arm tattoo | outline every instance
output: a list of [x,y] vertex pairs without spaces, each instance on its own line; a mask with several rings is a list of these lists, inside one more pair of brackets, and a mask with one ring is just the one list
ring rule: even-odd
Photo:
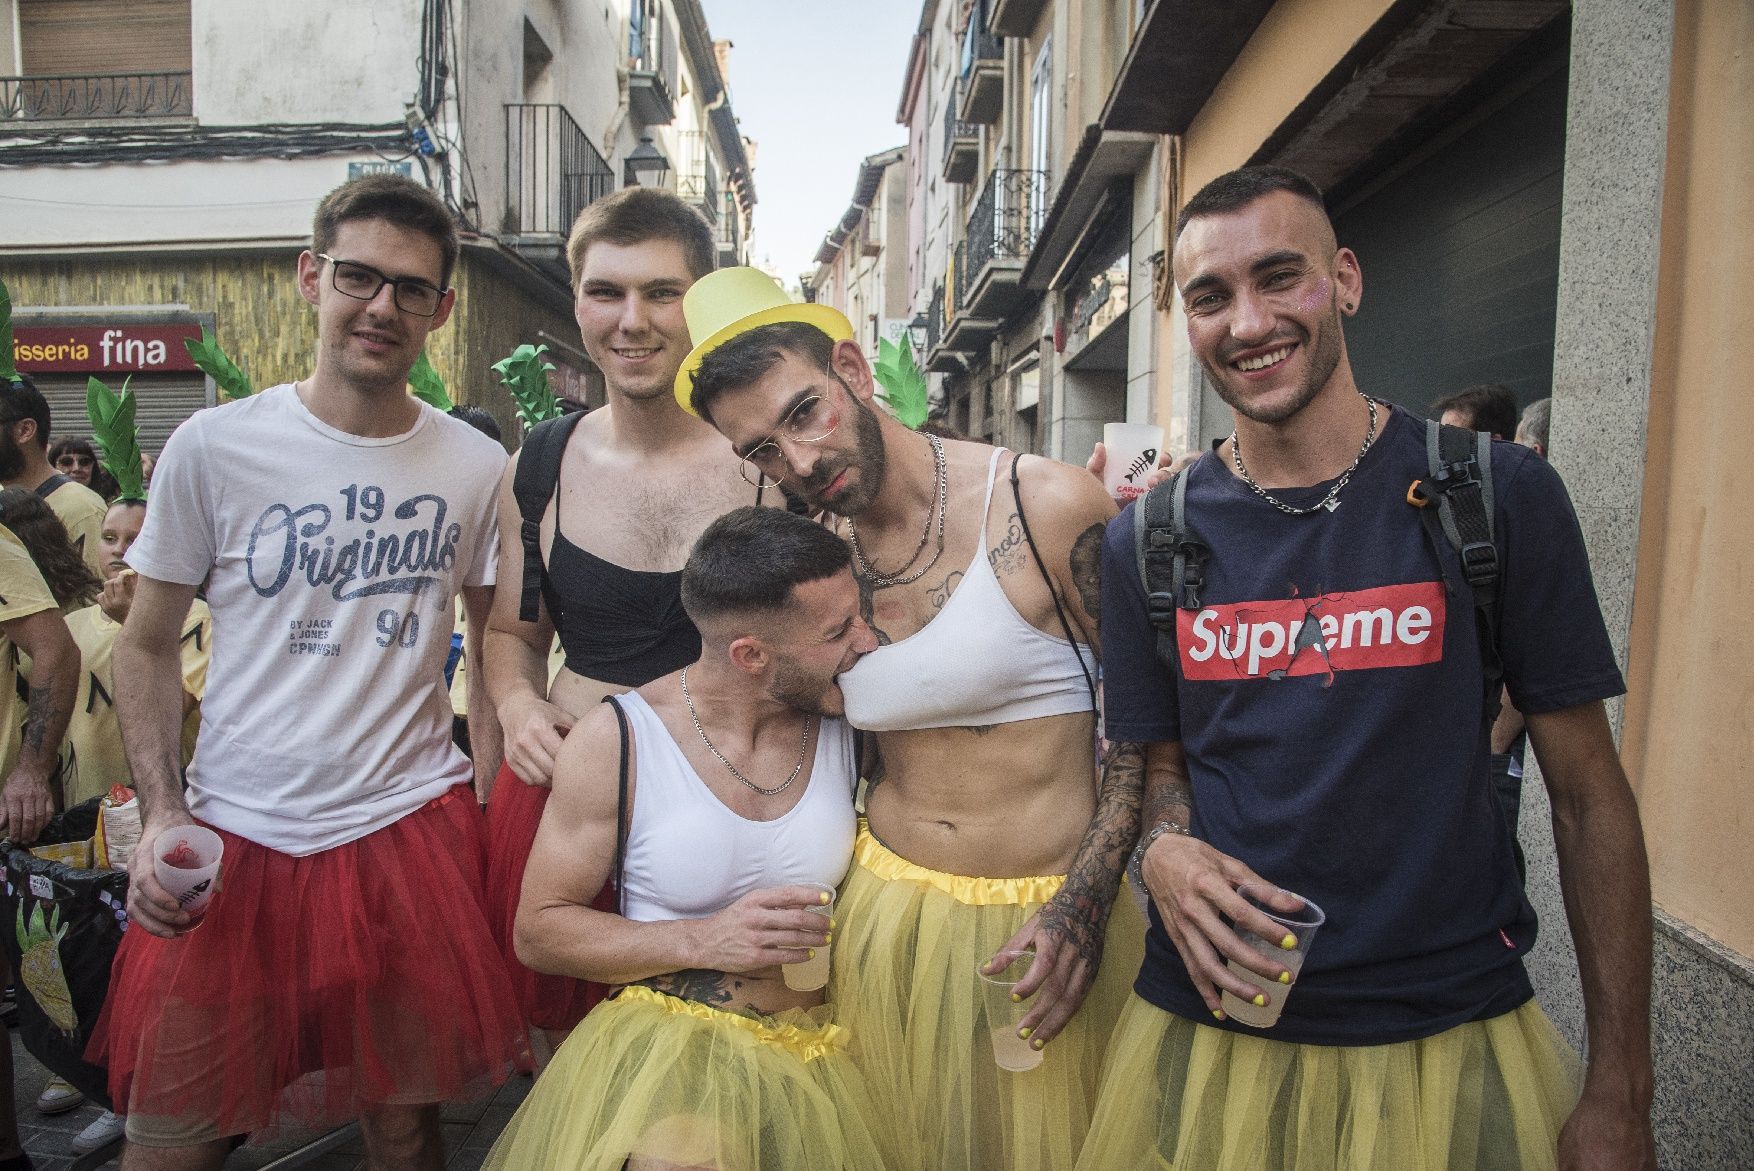
[[890,645],[893,640],[876,624],[874,608],[874,591],[868,580],[861,576],[857,578],[860,595],[860,610],[862,618],[872,631],[880,646]]
[[1002,535],[996,544],[987,550],[990,565],[996,575],[1016,572],[1025,562],[1027,555],[1027,545],[1019,514],[1013,511],[1008,518]]
[[1101,552],[1106,525],[1094,523],[1075,540],[1070,555],[1070,567],[1073,582],[1085,610],[1093,620],[1101,621]]
[[1164,822],[1173,822],[1189,828],[1192,816],[1193,796],[1190,783],[1185,777],[1177,777],[1160,770],[1150,775],[1145,786],[1143,827],[1148,828]]
[[1108,915],[1119,886],[1125,864],[1138,839],[1141,795],[1144,774],[1142,745],[1128,742],[1112,744],[1105,763],[1096,810],[1063,885],[1041,912],[1041,925],[1065,936],[1093,969],[1100,963]]
[[34,684],[29,687],[27,715],[22,734],[22,744],[34,752],[41,753],[44,749],[49,725],[55,720],[52,708],[52,693],[48,685]]

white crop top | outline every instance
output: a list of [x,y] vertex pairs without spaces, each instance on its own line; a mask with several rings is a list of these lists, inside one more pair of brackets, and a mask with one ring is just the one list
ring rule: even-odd
[[913,635],[868,653],[839,678],[850,723],[871,732],[999,724],[1093,709],[1082,660],[1094,676],[1095,662],[1088,645],[1049,635],[1023,619],[1006,595],[988,560],[987,519],[1002,448],[994,451],[990,465],[979,541],[962,581],[939,613]]
[[756,889],[802,883],[838,886],[848,868],[857,828],[852,796],[855,774],[851,728],[843,719],[821,719],[814,762],[804,793],[790,811],[771,821],[750,821],[731,811],[700,778],[651,706],[634,691],[616,697],[628,717],[637,763],[637,778],[624,863],[623,915],[641,922],[705,918]]

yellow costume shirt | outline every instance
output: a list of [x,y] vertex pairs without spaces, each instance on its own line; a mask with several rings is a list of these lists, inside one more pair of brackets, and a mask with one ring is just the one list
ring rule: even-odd
[[[77,697],[62,754],[62,782],[64,807],[71,807],[108,792],[113,784],[132,785],[131,772],[125,755],[114,704],[113,646],[121,626],[106,615],[100,606],[93,605],[68,616],[68,626],[81,652],[82,669]],[[195,598],[183,623],[180,648],[184,691],[198,701],[202,698],[211,655],[212,619],[206,602]],[[192,756],[201,717],[198,705],[189,710],[182,729],[182,764],[186,767]]]
[[102,496],[78,482],[69,480],[61,485],[46,497],[46,501],[66,529],[69,540],[95,574],[102,580],[105,576],[99,542],[107,507]]
[[[9,529],[0,525],[0,623],[59,608],[47,585],[25,547]],[[0,632],[0,781],[9,775],[17,761],[25,712],[17,691],[19,651],[4,634]]]

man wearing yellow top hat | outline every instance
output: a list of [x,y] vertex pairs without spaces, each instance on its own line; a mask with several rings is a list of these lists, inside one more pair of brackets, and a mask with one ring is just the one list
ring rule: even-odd
[[[872,406],[873,375],[846,319],[830,307],[791,304],[768,277],[752,269],[727,269],[699,281],[684,301],[694,348],[676,381],[677,400],[725,433],[751,484],[779,483],[830,516],[851,547],[865,615],[881,645],[841,677],[849,720],[874,736],[875,755],[866,761],[867,815],[838,904],[831,997],[889,1122],[914,1145],[903,1165],[951,1169],[1044,1169],[1070,1166],[1084,1138],[1108,1037],[1142,953],[1143,928],[1129,900],[1114,904],[1123,862],[1137,835],[1142,763],[1137,745],[1114,745],[1099,779],[1093,758],[1099,548],[1113,505],[1090,474],[1052,461],[915,433]],[[1034,959],[1017,991],[1031,1005],[1017,1026],[987,1019],[979,977],[1033,948]],[[995,1065],[992,1029],[1012,1028],[1043,1057],[1029,1072],[1004,1072]]]

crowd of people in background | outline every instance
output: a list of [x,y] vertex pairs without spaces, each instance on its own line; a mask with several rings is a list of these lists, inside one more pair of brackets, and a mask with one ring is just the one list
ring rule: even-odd
[[[75,1149],[125,1138],[124,1171],[210,1171],[247,1137],[358,1120],[374,1169],[440,1168],[439,1108],[526,1072],[538,1080],[484,1164],[497,1171],[1246,1169],[1651,1168],[1648,891],[1636,815],[1601,709],[1621,689],[1564,489],[1546,461],[1551,403],[1477,385],[1437,402],[1434,427],[1354,384],[1343,332],[1365,286],[1308,179],[1274,167],[1218,178],[1181,212],[1172,262],[1193,349],[1236,424],[1215,450],[1160,464],[1151,494],[1122,511],[1086,469],[899,422],[844,316],[791,299],[755,269],[715,270],[712,229],[674,195],[635,187],[589,205],[567,242],[577,322],[608,402],[530,428],[510,459],[487,411],[438,411],[406,390],[416,355],[453,312],[457,227],[432,192],[392,175],[352,180],[323,199],[295,277],[319,336],[310,374],[189,419],[136,474],[114,475],[101,448],[56,422],[26,377],[0,389],[0,694],[5,834],[28,845],[55,813],[127,786],[140,801],[139,859],[195,823],[223,841],[222,891],[193,917],[148,864],[130,866],[125,932],[85,1055],[107,1071],[110,1106]],[[1582,1066],[1537,1008],[1523,963],[1535,936],[1516,828],[1527,751],[1547,776],[1590,1022],[1590,1061]],[[12,1111],[10,1047],[0,1051],[0,1171],[29,1168]],[[1494,438],[1472,461],[1438,457],[1462,433]],[[1451,529],[1484,494],[1485,538]],[[38,1108],[78,1106],[79,1090],[51,1082]]]

